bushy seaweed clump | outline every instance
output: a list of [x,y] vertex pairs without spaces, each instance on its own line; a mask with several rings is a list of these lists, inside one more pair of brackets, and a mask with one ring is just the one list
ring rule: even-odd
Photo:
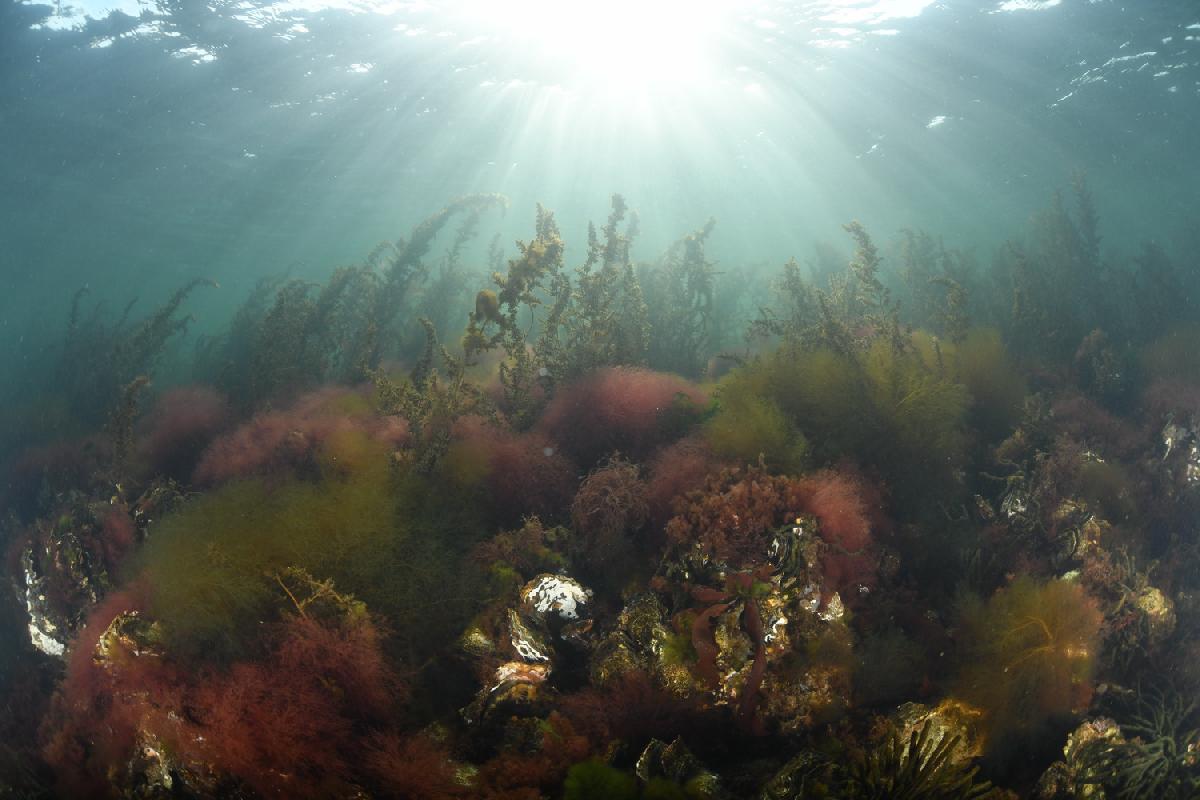
[[59,792],[72,797],[114,797],[112,782],[137,781],[138,761],[128,753],[167,753],[190,764],[216,765],[215,774],[204,771],[181,777],[193,791],[210,796],[250,793],[258,797],[319,797],[342,793],[360,771],[361,749],[353,746],[355,729],[383,725],[396,701],[403,701],[408,692],[387,663],[378,626],[361,603],[297,569],[277,575],[282,614],[260,624],[256,656],[221,668],[198,668],[163,647],[159,626],[140,615],[137,596],[117,593],[97,607],[72,648],[65,679],[42,726],[45,759],[56,769]]
[[633,774],[619,770],[599,761],[593,760],[574,765],[568,771],[563,790],[564,800],[637,800],[639,795],[637,778]]
[[877,556],[876,536],[885,523],[878,509],[867,508],[871,490],[853,476],[828,469],[797,478],[773,475],[761,467],[741,470],[734,467],[709,478],[704,488],[688,493],[677,505],[678,514],[666,525],[667,538],[678,546],[692,548],[718,563],[734,569],[752,568],[765,563],[771,541],[779,530],[801,524],[804,514],[816,520],[818,536],[829,546],[820,558],[828,590],[845,592],[850,602],[863,594],[862,587],[870,588],[876,582]]
[[338,586],[361,597],[373,610],[391,619],[416,652],[428,652],[437,642],[409,625],[417,618],[442,621],[436,629],[447,635],[469,598],[468,576],[456,566],[461,537],[471,538],[478,524],[473,509],[458,507],[441,492],[432,492],[422,476],[394,472],[380,446],[358,441],[353,471],[328,473],[316,480],[251,478],[234,481],[188,503],[181,510],[162,519],[138,559],[139,576],[148,589],[147,611],[161,623],[172,651],[196,657],[233,657],[253,648],[257,625],[277,594],[276,576],[286,568],[299,567],[319,576],[332,578]]
[[604,564],[632,544],[628,537],[637,533],[645,523],[648,513],[645,483],[640,478],[637,466],[618,458],[614,458],[601,467],[592,471],[582,483],[571,505],[571,516],[574,529],[580,540],[575,547],[581,562],[591,561],[596,565]]
[[582,465],[590,467],[617,452],[636,459],[646,458],[658,448],[682,436],[701,419],[707,396],[699,387],[677,376],[634,367],[609,367],[596,370],[559,389],[537,424],[537,428],[553,438]]
[[1042,581],[1023,575],[985,601],[973,597],[965,600],[961,611],[962,667],[953,686],[954,694],[984,710],[992,747],[1001,752],[1015,744],[1032,745],[1051,725],[1069,722],[1072,715],[1086,708],[1091,700],[1093,671],[1096,661],[1102,617],[1095,603],[1079,584],[1061,580]]
[[718,388],[718,412],[705,424],[706,437],[718,455],[753,461],[761,454],[771,468],[793,471],[808,464],[832,464],[843,458],[880,470],[899,501],[913,507],[957,492],[956,475],[966,458],[966,424],[970,398],[966,387],[925,362],[918,353],[895,350],[882,341],[863,352],[843,353],[827,349],[797,351],[787,346],[732,373]]

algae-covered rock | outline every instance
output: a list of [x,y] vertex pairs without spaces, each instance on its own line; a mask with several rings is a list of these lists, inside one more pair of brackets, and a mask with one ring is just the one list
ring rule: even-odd
[[689,695],[696,689],[694,680],[685,663],[681,662],[681,634],[676,633],[669,624],[665,607],[657,595],[647,592],[635,594],[618,615],[613,626],[596,645],[589,660],[589,677],[594,686],[603,686],[632,671],[641,671],[652,675],[664,686],[679,696]]
[[686,796],[698,800],[716,800],[726,796],[721,788],[718,776],[706,768],[703,764],[686,746],[680,736],[668,745],[657,739],[652,739],[637,760],[635,771],[639,779],[647,783],[659,779],[664,780],[685,788]]
[[949,736],[956,743],[948,751],[949,763],[964,763],[982,755],[984,742],[980,728],[983,712],[966,703],[948,698],[932,708],[916,702],[905,703],[897,710],[892,718],[902,741],[908,741],[914,732],[927,724],[932,726],[929,735],[932,744],[936,746]]
[[1147,637],[1149,644],[1154,645],[1163,642],[1174,632],[1176,624],[1176,615],[1173,602],[1158,588],[1151,586],[1146,586],[1138,594],[1135,600],[1136,607],[1144,614],[1147,625]]
[[509,716],[535,716],[548,710],[553,693],[547,682],[556,665],[562,647],[589,648],[592,625],[590,614],[591,590],[566,575],[545,573],[526,583],[518,593],[517,606],[503,610],[501,631],[490,635],[483,622],[474,623],[458,639],[459,650],[476,661],[483,685],[470,705],[463,709],[464,718],[473,725]]
[[1038,781],[1034,796],[1040,800],[1071,800],[1075,798],[1085,798],[1089,800],[1104,800],[1108,795],[1100,785],[1084,781],[1086,766],[1083,762],[1083,757],[1089,747],[1094,747],[1098,744],[1113,745],[1124,743],[1125,739],[1115,721],[1109,718],[1102,717],[1085,721],[1069,734],[1063,750],[1064,758],[1051,764]]
[[792,800],[803,797],[821,797],[828,796],[831,771],[832,767],[828,758],[812,750],[803,750],[788,761],[763,787],[757,800]]
[[476,658],[483,658],[494,654],[496,650],[496,644],[481,625],[472,625],[461,634],[457,642],[458,648],[469,657]]

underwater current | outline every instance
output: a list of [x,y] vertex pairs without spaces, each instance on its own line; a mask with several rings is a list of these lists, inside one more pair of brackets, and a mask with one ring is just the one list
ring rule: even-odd
[[232,798],[674,800],[1200,798],[1200,5],[1190,0],[0,0],[0,798]]

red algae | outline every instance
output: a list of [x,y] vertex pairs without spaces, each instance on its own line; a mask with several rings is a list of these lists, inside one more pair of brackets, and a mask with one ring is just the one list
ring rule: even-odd
[[538,431],[513,433],[475,414],[456,419],[451,432],[452,443],[442,468],[462,489],[477,484],[483,488],[494,517],[500,525],[516,524],[525,516],[537,516],[549,520],[564,518],[577,481],[575,468],[549,437]]
[[710,474],[718,472],[727,465],[720,461],[703,440],[695,437],[688,437],[658,450],[646,465],[648,474],[646,496],[652,530],[661,530],[675,513],[677,505],[687,493],[701,488]]
[[611,367],[598,370],[561,389],[550,402],[538,424],[539,430],[545,431],[585,465],[593,465],[616,451],[634,460],[646,457],[657,447],[680,435],[678,419],[703,408],[709,398],[700,388],[678,376],[634,367]]
[[138,439],[138,456],[152,474],[184,479],[190,475],[205,448],[231,421],[231,411],[227,399],[216,390],[203,386],[186,386],[174,388],[164,393],[139,427],[142,432]]
[[797,508],[816,517],[821,538],[829,545],[822,558],[822,568],[828,588],[845,593],[844,599],[852,601],[859,596],[862,587],[871,588],[875,585],[877,568],[871,516],[864,498],[864,488],[859,480],[831,469],[801,478],[792,489],[792,501]]
[[264,412],[212,443],[204,452],[192,476],[193,481],[200,485],[214,485],[229,480],[280,469],[293,470],[311,465],[323,455],[328,456],[327,461],[335,461],[347,437],[361,436],[381,446],[399,449],[409,441],[408,423],[397,417],[379,416],[370,410],[368,398],[363,391],[336,387],[327,387],[303,396],[287,411]]

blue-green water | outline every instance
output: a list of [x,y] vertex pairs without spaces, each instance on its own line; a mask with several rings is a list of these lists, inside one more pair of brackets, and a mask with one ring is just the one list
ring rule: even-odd
[[[1200,562],[1200,333],[1200,5],[1180,0],[830,0],[806,2],[404,2],[399,0],[0,2],[0,450],[6,598],[0,608],[0,796],[167,796],[164,780],[130,754],[149,746],[181,796],[674,796],[693,774],[637,765],[649,739],[682,737],[714,782],[700,797],[871,796],[846,765],[869,769],[906,704],[966,703],[982,709],[961,764],[1022,797],[1082,797],[1090,781],[1118,797],[1200,797],[1200,769],[1189,754],[1162,759],[1160,783],[1132,781],[1132,748],[1063,757],[1068,732],[1113,717],[1129,739],[1169,738],[1186,753],[1200,724],[1189,706],[1169,733],[1138,730],[1131,708],[1193,693]],[[265,675],[308,664],[319,687],[355,682],[339,664],[287,650],[289,620],[311,622],[295,593],[329,580],[367,604],[380,630],[336,629],[342,646],[369,651],[405,685],[386,710],[338,706],[337,724],[291,739],[262,720],[248,725],[251,754],[196,744],[230,730],[210,705],[236,706],[228,675],[259,681],[262,716],[283,716],[290,689]],[[542,664],[513,654],[520,586],[545,572],[579,577],[594,593],[591,627],[574,640],[544,618],[552,676],[497,679],[509,664]],[[750,545],[808,515],[819,522],[828,556],[801,556],[825,632],[802,623],[776,654],[761,629],[801,614],[797,576]],[[143,679],[160,693],[130,700],[129,665],[87,666],[101,631],[131,609],[155,631],[126,637],[182,673]],[[632,683],[613,682],[607,657],[642,594],[663,606]],[[788,481],[752,537],[733,516],[703,517],[753,482]],[[1014,656],[1008,637],[1030,624],[1024,604],[1061,607],[1060,627]],[[1048,661],[1005,696],[978,687],[1008,681],[981,663]],[[659,726],[604,718],[594,705],[660,704]],[[485,688],[515,682],[545,696],[495,713]],[[806,752],[815,779],[767,794],[770,779]],[[421,760],[459,775],[424,785],[395,764]],[[236,551],[252,508],[263,528],[261,552]],[[295,689],[299,716],[320,717],[327,696]],[[310,530],[287,514],[323,520],[322,495],[348,511]],[[637,780],[575,771],[591,757]],[[719,618],[744,651],[709,641]],[[836,504],[869,533],[838,533]],[[532,513],[554,530],[544,542],[521,524]],[[189,603],[207,606],[195,630],[178,620]],[[538,204],[553,213],[557,231],[534,229]],[[858,592],[844,622],[829,603]],[[426,350],[423,316],[447,350]],[[1036,726],[1003,715],[1026,702]],[[353,525],[384,538],[338,539]],[[840,675],[814,700],[817,675]],[[504,763],[535,776],[497,778]],[[463,630],[491,641],[464,649]],[[246,634],[251,617],[276,633]],[[196,580],[195,596],[164,590]],[[547,729],[574,748],[541,743]]]

